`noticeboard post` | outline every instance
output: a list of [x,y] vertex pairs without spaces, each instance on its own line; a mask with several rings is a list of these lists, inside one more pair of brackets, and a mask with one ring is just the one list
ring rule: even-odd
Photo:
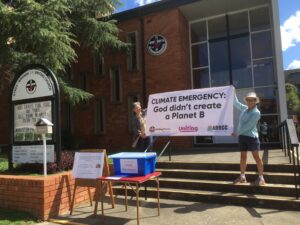
[[35,125],[36,126],[36,130],[37,134],[38,134],[42,135],[43,143],[43,162],[44,176],[48,175],[47,174],[47,149],[46,138],[46,134],[52,134],[53,132],[53,128],[52,130],[53,125],[50,121],[45,118],[41,118]]
[[60,115],[60,92],[57,80],[53,72],[44,66],[36,64],[25,66],[19,73],[17,73],[11,85],[11,89],[9,98],[10,114],[9,123],[10,121],[10,138],[12,148],[9,157],[9,168],[12,169],[13,163],[43,163],[44,158],[43,153],[44,149],[43,144],[43,135],[39,133],[35,126],[40,119],[43,118],[53,124],[53,132],[47,132],[44,134],[47,147],[47,162],[57,162],[60,166],[61,144]]

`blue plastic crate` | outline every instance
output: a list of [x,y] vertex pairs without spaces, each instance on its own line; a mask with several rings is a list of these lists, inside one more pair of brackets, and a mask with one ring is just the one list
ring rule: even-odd
[[156,158],[156,153],[152,153],[130,152],[122,152],[117,154],[111,155],[108,157],[113,159],[114,169],[114,174],[117,175],[137,176],[138,175],[142,176],[155,172]]

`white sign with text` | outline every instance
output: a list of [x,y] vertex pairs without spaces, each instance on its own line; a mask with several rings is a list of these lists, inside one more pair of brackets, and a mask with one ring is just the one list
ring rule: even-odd
[[19,77],[14,86],[12,96],[12,101],[37,98],[41,97],[52,96],[54,95],[53,83],[45,73],[39,70],[33,69],[29,70],[28,70]]
[[[43,163],[43,145],[37,145],[19,146],[15,146],[14,144],[13,149],[13,153],[12,158],[13,156],[12,162],[15,163]],[[47,145],[47,162],[54,162],[54,145]]]
[[230,136],[233,131],[233,106],[234,86],[222,86],[224,87],[219,87],[199,89],[195,89],[155,94],[149,96],[147,111],[146,122],[147,127],[146,132],[146,136]]
[[104,165],[104,153],[102,152],[77,152],[76,154],[75,152],[75,157],[72,174],[73,174],[74,178],[78,178],[95,179],[102,176]]
[[136,159],[120,159],[120,161],[121,173],[134,174],[138,174],[138,160]]

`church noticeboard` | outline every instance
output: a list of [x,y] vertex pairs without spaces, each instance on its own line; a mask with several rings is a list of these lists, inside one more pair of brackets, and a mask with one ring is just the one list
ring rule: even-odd
[[[46,118],[54,124],[54,130],[53,134],[47,134],[46,136],[48,148],[47,149],[47,153],[49,162],[60,161],[60,138],[59,113],[60,109],[59,92],[59,87],[55,76],[49,69],[41,65],[27,65],[21,72],[17,74],[12,84],[10,99],[10,120],[12,151],[12,163],[42,163],[43,148],[42,147],[42,138],[40,134],[37,134],[35,125],[40,118]],[[55,161],[54,152],[56,152],[57,159]]]

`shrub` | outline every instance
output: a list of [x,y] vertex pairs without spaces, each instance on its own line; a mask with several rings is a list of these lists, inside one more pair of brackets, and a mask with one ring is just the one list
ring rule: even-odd
[[[62,151],[61,154],[61,166],[59,167],[57,163],[47,163],[47,173],[52,174],[62,171],[68,170],[72,169],[74,161],[74,158],[75,152],[71,151]],[[19,171],[23,173],[38,173],[43,174],[43,164],[39,163],[30,164],[26,163],[27,164],[22,164],[18,165],[15,169],[15,171]]]

